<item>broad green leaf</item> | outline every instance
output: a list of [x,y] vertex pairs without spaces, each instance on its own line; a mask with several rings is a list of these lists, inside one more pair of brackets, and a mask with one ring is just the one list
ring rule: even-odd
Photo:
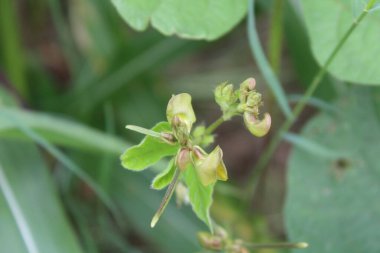
[[152,183],[152,188],[158,190],[165,188],[172,180],[175,173],[175,168],[176,168],[174,159],[171,159],[166,169],[164,170],[155,177]]
[[48,171],[37,149],[34,145],[27,142],[4,140],[0,140],[0,218],[1,222],[0,231],[0,243],[2,252],[28,253],[50,252],[63,253],[71,252],[78,253],[82,252],[80,248],[77,240],[65,216],[65,213],[58,199],[57,194]]
[[140,31],[145,30],[150,22],[152,26],[167,36],[175,34],[184,38],[213,40],[218,38],[232,29],[245,15],[247,8],[246,1],[224,0],[195,0],[191,1],[181,0],[112,0],[112,2],[125,21],[135,29]]
[[[18,121],[33,129],[42,136],[54,144],[75,148],[83,149],[91,151],[103,152],[116,154],[120,154],[127,144],[119,139],[117,137],[105,134],[99,131],[72,121],[47,114],[16,109],[4,108],[0,108],[0,111],[4,112],[10,115]],[[25,136],[18,128],[14,122],[7,120],[0,120],[0,137],[9,137],[25,138]]]
[[[143,170],[150,166],[154,164],[164,157],[167,156],[175,155],[178,149],[178,145],[171,145],[162,141],[157,138],[149,136],[146,136],[139,145],[134,146],[128,149],[122,154],[121,159],[123,167],[130,170],[134,170],[138,171]],[[172,131],[168,122],[160,122],[152,128],[153,131],[160,132],[165,132]]]
[[380,138],[380,124],[377,117],[369,89],[356,88],[351,90],[350,94],[345,94],[337,105],[344,114],[336,119],[327,113],[323,113],[313,118],[302,131],[302,136],[333,150],[345,152],[345,155],[338,157],[316,155],[298,148],[294,147],[289,159],[288,170],[288,193],[285,211],[286,225],[290,241],[305,241],[310,244],[310,248],[304,250],[305,253],[316,252],[350,253],[361,252],[380,252],[380,245],[377,241],[380,237],[380,203],[379,199],[380,189],[380,166],[379,162]]
[[[329,68],[329,72],[338,78],[347,81],[363,84],[380,85],[380,63],[377,56],[380,55],[380,12],[374,12],[367,15],[365,18],[351,35],[339,52]],[[320,65],[323,65],[335,47],[353,22],[355,17],[353,11],[353,0],[321,0],[317,1],[306,0],[300,1],[303,11],[307,29],[310,37],[313,53]],[[363,4],[359,6],[362,10],[366,1],[359,1]]]
[[200,219],[208,226],[211,231],[213,231],[212,226],[210,215],[210,210],[213,200],[212,196],[215,183],[205,186],[203,185],[198,177],[194,167],[190,165],[184,172],[183,174],[185,182],[189,190],[189,197],[193,210],[198,217]]

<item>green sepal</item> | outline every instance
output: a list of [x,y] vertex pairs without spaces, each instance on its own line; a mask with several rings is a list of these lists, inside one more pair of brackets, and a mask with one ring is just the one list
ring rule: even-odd
[[183,177],[189,191],[189,199],[193,210],[197,217],[203,221],[209,228],[212,233],[213,231],[212,223],[210,216],[210,210],[213,200],[212,196],[215,183],[213,183],[207,186],[203,185],[198,177],[193,165],[189,165],[189,166],[183,173]]
[[176,160],[174,158],[170,160],[168,165],[167,168],[158,174],[156,176],[153,180],[151,186],[152,188],[156,190],[160,190],[164,188],[168,185],[169,185],[173,178],[175,173],[175,164],[174,160]]
[[[178,144],[171,145],[157,138],[150,136],[146,136],[140,144],[131,147],[124,152],[121,156],[121,162],[123,167],[130,170],[136,171],[140,171],[145,169],[154,164],[164,157],[174,155],[176,154],[179,147]],[[160,122],[151,129],[156,132],[170,132],[171,128],[168,122]]]

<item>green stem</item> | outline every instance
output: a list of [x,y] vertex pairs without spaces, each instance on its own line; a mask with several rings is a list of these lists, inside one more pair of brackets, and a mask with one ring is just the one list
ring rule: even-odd
[[20,96],[26,100],[28,93],[27,81],[25,75],[25,63],[24,54],[20,37],[21,37],[20,32],[19,25],[16,8],[17,1],[7,0],[2,0],[0,3],[0,38],[2,39],[2,43],[0,43],[0,53],[4,66],[5,72],[10,81],[12,85],[17,91]]
[[283,36],[283,4],[284,0],[274,0],[273,4],[271,16],[271,26],[270,28],[268,58],[273,70],[278,77],[280,73],[281,59],[282,40]]
[[252,172],[249,177],[246,194],[247,192],[248,196],[246,197],[252,197],[255,192],[256,187],[258,178],[262,174],[266,167],[270,159],[273,155],[275,151],[282,139],[283,134],[287,132],[293,124],[303,110],[307,102],[311,97],[314,92],[317,88],[326,73],[328,68],[338,53],[355,29],[363,19],[367,15],[369,11],[373,6],[376,0],[370,0],[364,9],[359,16],[351,25],[334,49],[319,72],[316,75],[304,95],[296,105],[292,112],[292,116],[287,119],[276,133],[274,137],[271,140],[268,146],[261,156],[260,159]]
[[207,128],[205,132],[205,135],[209,135],[210,134],[218,127],[224,122],[224,119],[222,115],[220,118],[219,118],[209,126]]
[[271,243],[265,244],[247,243],[243,243],[243,245],[252,249],[271,248],[291,248],[300,249],[307,248],[308,246],[308,244],[304,242],[299,242],[301,243]]

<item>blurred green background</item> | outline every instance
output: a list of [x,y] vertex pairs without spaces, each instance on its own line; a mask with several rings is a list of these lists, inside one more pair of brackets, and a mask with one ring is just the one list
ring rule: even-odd
[[[120,168],[119,156],[126,148],[139,142],[143,136],[125,130],[126,123],[148,128],[165,119],[166,103],[172,94],[187,92],[192,95],[198,123],[210,124],[221,115],[213,99],[213,90],[217,84],[227,81],[237,84],[249,77],[256,77],[257,89],[264,94],[265,108],[272,116],[272,134],[260,139],[251,136],[239,118],[229,121],[217,130],[216,142],[223,148],[230,179],[227,183],[219,183],[216,188],[211,215],[235,237],[252,242],[279,242],[288,240],[314,242],[306,252],[378,252],[380,206],[379,167],[376,162],[379,151],[379,128],[380,96],[379,88],[353,85],[328,76],[322,81],[309,105],[291,130],[298,133],[311,118],[311,122],[301,133],[317,142],[327,140],[321,145],[314,145],[302,138],[289,138],[280,145],[261,177],[254,195],[248,202],[241,199],[242,185],[250,175],[263,150],[284,119],[274,97],[254,60],[247,36],[245,18],[224,36],[212,41],[197,41],[165,36],[152,28],[142,32],[135,31],[126,24],[110,1],[98,0],[17,0],[0,0],[0,251],[13,253],[94,252],[203,252],[196,239],[196,232],[207,229],[186,206],[178,209],[173,201],[155,228],[151,230],[149,223],[164,193],[149,188],[153,175],[152,170],[137,174]],[[320,67],[313,55],[303,17],[298,4],[284,0],[262,1],[256,3],[255,19],[258,33],[271,65],[279,78],[291,104],[297,101]],[[291,252],[283,249],[262,249],[254,252]],[[325,231],[332,231],[337,237],[321,236]],[[283,213],[287,185],[290,193]],[[312,174],[325,167],[325,175]],[[356,145],[350,150],[341,155],[340,150]],[[290,142],[297,145],[290,158],[291,147]],[[291,173],[285,173],[289,163]],[[166,166],[160,163],[154,170]],[[340,221],[332,224],[330,219]],[[323,114],[315,117],[320,110]]]

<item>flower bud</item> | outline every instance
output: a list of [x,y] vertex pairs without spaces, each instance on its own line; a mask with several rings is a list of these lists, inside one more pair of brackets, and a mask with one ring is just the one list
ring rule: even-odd
[[199,232],[198,235],[198,239],[202,247],[206,249],[211,250],[220,251],[224,249],[224,244],[225,244],[222,238],[213,235],[207,232]]
[[250,92],[247,97],[246,103],[247,107],[252,108],[257,108],[262,105],[262,95],[260,93],[256,92]]
[[250,132],[254,135],[258,137],[261,137],[267,134],[270,128],[271,124],[271,118],[269,114],[267,113],[264,114],[264,118],[260,121],[255,115],[255,114],[249,112],[245,112],[244,115],[244,121],[246,126]]
[[176,140],[173,134],[168,132],[161,132],[161,140],[162,140],[166,143],[173,145],[176,143]]
[[254,78],[248,78],[240,84],[240,88],[238,94],[239,92],[239,99],[241,104],[245,104],[247,101],[248,96],[253,90],[254,92],[255,85],[256,87],[256,82]]
[[[166,113],[168,122],[172,124],[173,123],[179,125],[178,121],[182,122],[186,127],[187,135],[190,133],[193,124],[196,120],[196,118],[192,107],[191,100],[191,96],[186,93],[182,93],[177,95],[173,95],[171,99],[169,100]],[[177,117],[177,119],[173,118]]]
[[205,153],[200,147],[194,147],[193,152],[194,159],[195,163],[195,168],[198,176],[202,184],[206,186],[216,182],[216,180],[220,180],[225,181],[228,179],[227,171],[224,163],[222,157],[223,157],[223,153],[220,147],[218,146],[209,154]]
[[182,171],[184,171],[188,166],[191,162],[190,151],[188,148],[181,148],[177,155],[176,160],[176,166]]
[[181,146],[187,146],[188,141],[189,139],[189,135],[188,128],[184,122],[176,115],[173,118],[171,123],[174,135],[178,141]]
[[234,88],[232,84],[223,83],[219,85],[215,88],[214,94],[216,103],[220,106],[223,112],[228,110],[232,104],[233,105],[236,102],[238,97],[237,96],[234,90]]
[[247,79],[240,84],[240,90],[245,91],[251,91],[255,89],[256,84],[256,80],[253,78],[249,78]]

